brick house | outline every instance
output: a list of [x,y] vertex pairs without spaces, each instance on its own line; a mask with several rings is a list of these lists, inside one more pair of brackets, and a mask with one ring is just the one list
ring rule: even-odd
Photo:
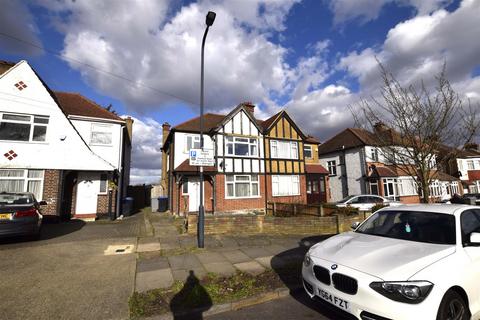
[[[209,114],[204,115],[204,148],[214,150],[215,158],[215,167],[204,167],[205,181],[204,185],[205,197],[204,204],[206,212],[225,212],[264,211],[268,201],[307,203],[305,162],[303,148],[305,136],[284,110],[265,121],[256,119],[254,113],[255,107],[250,103],[241,103],[227,115]],[[198,178],[198,168],[189,165],[189,150],[200,148],[199,128],[200,122],[198,116],[172,128],[166,122],[163,126],[163,135],[164,145],[162,149],[163,154],[162,179],[161,184],[169,197],[169,207],[172,212],[179,214],[198,211],[200,184]]]
[[121,204],[120,200],[125,196],[129,178],[132,119],[123,119],[77,93],[53,92],[30,66],[25,60],[17,63],[0,62],[0,160],[0,191],[21,192],[33,192],[38,200],[44,200],[49,204],[41,210],[44,214],[67,218],[72,217],[89,220],[109,211],[109,199],[113,210],[120,214]]
[[451,150],[447,148],[440,150],[440,156],[444,157],[448,157],[448,160],[444,171],[449,174],[460,179],[463,189],[463,193],[480,193],[480,152],[478,144],[472,143],[465,146],[464,150],[456,150],[454,158],[448,155],[451,154]]
[[[330,191],[332,201],[338,201],[350,195],[365,194],[374,194],[405,203],[418,203],[420,199],[414,178],[405,174],[403,170],[390,164],[385,157],[377,136],[380,132],[373,133],[363,129],[355,128],[347,128],[319,146],[319,155],[321,163],[326,167],[329,173]],[[460,184],[458,179],[443,172],[437,171],[432,173],[434,178],[430,187],[431,198],[435,201],[449,199],[455,193],[460,193]],[[384,130],[378,126],[375,130]]]

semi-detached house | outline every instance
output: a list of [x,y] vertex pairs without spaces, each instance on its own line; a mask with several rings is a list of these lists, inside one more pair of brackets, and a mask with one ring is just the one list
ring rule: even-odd
[[[307,138],[284,110],[263,121],[255,118],[254,112],[255,108],[251,103],[243,103],[234,108],[228,115],[208,114],[204,115],[204,148],[214,150],[215,167],[204,167],[205,180],[204,185],[204,204],[206,212],[221,212],[264,211],[268,201],[284,202],[307,203],[307,174],[304,153],[304,144]],[[167,124],[163,124],[163,148],[162,185],[169,198],[169,209],[176,214],[198,211],[200,185],[198,167],[189,165],[189,149],[200,149],[200,119],[196,117],[172,128]]]
[[41,210],[45,214],[68,218],[73,217],[89,220],[108,212],[110,208],[120,214],[121,200],[125,195],[129,180],[132,120],[121,118],[78,94],[52,91],[25,60],[17,63],[0,62],[0,192],[33,192],[38,200],[44,200],[49,204]]
[[[319,146],[319,155],[321,163],[328,169],[331,200],[338,201],[350,195],[367,194],[378,195],[405,203],[418,203],[420,200],[417,187],[413,177],[407,175],[397,166],[393,166],[384,155],[388,151],[382,150],[381,143],[378,138],[378,134],[384,134],[380,123],[373,132],[358,128],[348,128],[342,131]],[[461,193],[460,180],[446,173],[439,171],[435,171],[430,188],[430,197],[435,201],[449,199],[455,193]]]

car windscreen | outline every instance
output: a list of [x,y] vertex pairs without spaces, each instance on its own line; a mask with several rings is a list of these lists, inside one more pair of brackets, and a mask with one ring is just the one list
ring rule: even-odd
[[13,193],[0,193],[0,205],[18,205],[33,204],[34,200],[31,194]]
[[391,238],[407,240],[419,242],[438,244],[452,245],[456,243],[455,217],[453,215],[431,212],[424,212],[397,210],[384,210],[376,213],[355,230],[355,232]]

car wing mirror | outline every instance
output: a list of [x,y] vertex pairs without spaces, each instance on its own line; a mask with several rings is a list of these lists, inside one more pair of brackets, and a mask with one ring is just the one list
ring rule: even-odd
[[351,229],[353,230],[357,229],[360,224],[360,222],[356,221],[357,222],[353,222],[351,225]]
[[43,200],[39,202],[39,205],[43,206],[47,205],[47,202]]
[[470,238],[470,244],[477,246],[480,246],[480,233],[476,232],[472,232],[474,233],[471,233]]

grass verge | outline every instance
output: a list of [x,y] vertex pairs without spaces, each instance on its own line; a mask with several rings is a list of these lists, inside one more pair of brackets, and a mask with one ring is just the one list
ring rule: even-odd
[[129,300],[130,316],[133,319],[171,312],[175,314],[179,314],[195,310],[200,313],[209,309],[212,305],[224,303],[238,300],[283,287],[283,283],[277,273],[272,270],[267,270],[261,274],[254,276],[246,273],[238,272],[229,277],[223,277],[213,274],[208,274],[205,278],[198,280],[194,275],[190,275],[184,283],[177,281],[168,289],[157,289],[148,291],[144,293],[135,292]]

